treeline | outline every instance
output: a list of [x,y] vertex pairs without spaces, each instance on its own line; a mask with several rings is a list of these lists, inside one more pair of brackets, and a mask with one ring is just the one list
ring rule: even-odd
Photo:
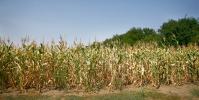
[[113,38],[105,40],[104,43],[107,44],[108,44],[115,41],[120,41],[118,42],[122,45],[126,44],[129,45],[133,45],[138,42],[156,42],[160,45],[173,46],[182,45],[195,44],[199,45],[199,20],[195,18],[191,17],[186,18],[186,17],[181,19],[175,20],[172,19],[167,22],[163,23],[159,30],[157,31],[153,30],[155,29],[147,28],[136,28],[134,27],[125,33],[120,35],[115,35]]

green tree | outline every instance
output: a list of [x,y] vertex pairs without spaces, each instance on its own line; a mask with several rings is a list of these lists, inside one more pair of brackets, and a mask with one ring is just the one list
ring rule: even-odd
[[126,44],[130,45],[134,45],[136,42],[140,41],[144,42],[159,41],[160,39],[160,35],[158,35],[154,29],[146,28],[136,28],[134,27],[132,28],[124,34],[118,35],[113,36],[113,38],[105,40],[104,42],[105,44],[110,43],[114,42],[112,41],[117,41],[121,42],[118,44],[122,45]]
[[165,42],[165,44],[170,45],[186,45],[190,43],[196,42],[199,43],[198,41],[199,39],[199,23],[197,19],[190,17],[188,18],[184,18],[177,20],[170,20],[162,25],[160,30],[158,31],[160,32],[162,37]]
[[142,40],[142,41],[147,42],[159,42],[160,40],[160,35],[156,33],[157,32],[153,29],[148,28],[144,28],[143,30],[144,36]]
[[118,41],[121,43],[119,44],[125,45],[123,44],[133,45],[137,42],[139,41],[146,42],[154,41],[158,41],[160,40],[159,36],[160,37],[155,31],[154,29],[146,28],[136,28],[134,27],[132,28],[124,34],[118,35],[113,36],[113,38],[105,40],[104,44],[105,43],[111,43],[113,41]]

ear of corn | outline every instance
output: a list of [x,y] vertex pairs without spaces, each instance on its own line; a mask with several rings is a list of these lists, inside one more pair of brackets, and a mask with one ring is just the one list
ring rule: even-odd
[[145,43],[140,43],[132,47],[130,46],[119,46],[115,43],[113,43],[109,46],[102,45],[97,43],[91,46],[87,47],[81,44],[77,44],[73,47],[67,47],[67,43],[62,40],[58,44],[52,43],[51,45],[43,44],[38,45],[38,44],[34,42],[30,43],[23,42],[22,46],[18,47],[12,44],[1,41],[0,46],[0,88],[5,89],[10,87],[15,88],[22,90],[30,88],[35,88],[39,90],[53,87],[53,88],[76,89],[82,89],[86,91],[95,91],[105,87],[109,87],[113,89],[120,89],[126,85],[135,85],[139,86],[146,85],[160,86],[162,84],[173,84],[180,85],[186,82],[194,82],[199,80],[199,49],[197,46],[191,45],[187,47],[181,47],[175,48],[171,47],[163,48],[159,47],[154,43],[147,44]]

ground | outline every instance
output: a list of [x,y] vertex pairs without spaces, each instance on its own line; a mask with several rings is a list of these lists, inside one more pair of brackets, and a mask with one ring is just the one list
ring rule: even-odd
[[174,100],[172,99],[179,100],[199,100],[199,85],[197,84],[185,84],[181,86],[168,85],[170,86],[168,86],[162,85],[159,89],[155,89],[157,88],[151,86],[139,87],[135,87],[130,85],[121,90],[114,90],[114,91],[107,88],[108,89],[101,89],[100,91],[94,92],[88,92],[73,90],[69,91],[63,90],[43,90],[41,94],[37,91],[33,89],[30,89],[23,93],[21,93],[12,89],[9,89],[4,92],[5,93],[0,94],[0,100],[46,100],[74,100],[78,99],[83,100],[110,100],[114,99],[119,100],[145,100]]

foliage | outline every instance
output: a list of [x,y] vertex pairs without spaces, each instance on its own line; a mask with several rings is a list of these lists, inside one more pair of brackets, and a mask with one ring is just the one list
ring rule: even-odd
[[191,43],[199,45],[199,21],[195,18],[190,17],[186,18],[187,17],[177,20],[170,20],[167,22],[163,23],[163,24],[159,30],[159,33],[154,30],[155,29],[145,28],[135,28],[135,27],[131,29],[127,32],[123,34],[113,36],[113,38],[105,40],[104,43],[104,44],[111,43],[111,41],[119,41],[121,46],[125,44],[130,45],[128,44],[133,45],[138,42],[157,42],[160,46],[164,45],[171,46],[183,45],[187,45]]
[[160,30],[159,30],[160,32],[163,36],[165,40],[165,43],[168,45],[188,45],[190,43],[199,43],[199,21],[197,19],[193,18],[189,17],[191,18],[184,18],[177,20],[170,20],[162,25]]
[[148,28],[136,28],[134,27],[124,34],[120,35],[115,35],[112,39],[108,39],[104,41],[105,44],[110,43],[112,42],[110,41],[117,41],[121,42],[121,46],[122,45],[126,44],[133,45],[137,42],[141,41],[146,42],[150,42],[159,41],[160,37],[155,31],[155,30]]
[[194,82],[199,80],[199,50],[198,46],[190,45],[186,47],[179,47],[175,48],[171,47],[165,48],[161,48],[155,43],[150,43],[148,44],[140,42],[133,46],[119,46],[113,43],[111,47],[100,44],[96,44],[92,46],[87,47],[81,44],[77,44],[73,47],[68,47],[66,42],[62,40],[57,44],[53,43],[49,45],[45,44],[39,44],[34,42],[28,43],[24,42],[20,47],[14,45],[3,41],[0,42],[0,78],[1,89],[14,88],[21,90],[32,88],[37,88],[35,89],[40,90],[53,87],[57,88],[72,89],[82,89],[86,91],[96,91],[102,88],[108,87],[111,89],[122,89],[123,86],[132,84],[138,86],[148,85],[152,85],[158,87],[162,84],[172,84],[179,85],[185,82]]

